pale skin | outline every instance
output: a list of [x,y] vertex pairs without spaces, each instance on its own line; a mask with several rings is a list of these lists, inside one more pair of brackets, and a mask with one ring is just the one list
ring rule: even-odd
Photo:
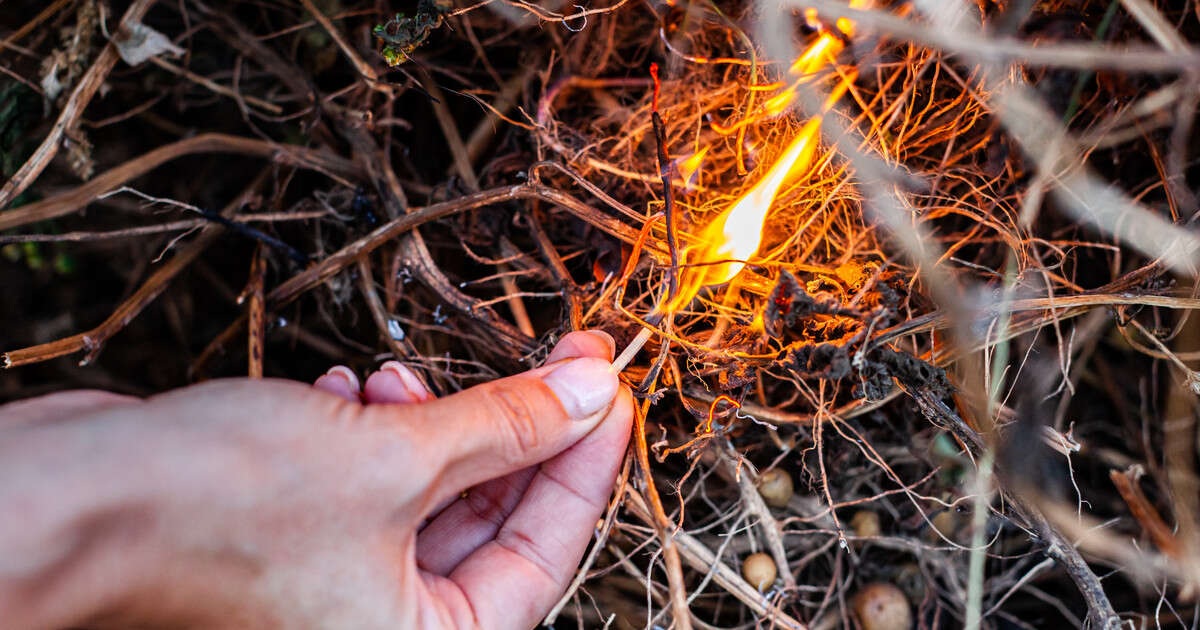
[[97,391],[66,392],[0,406],[0,620],[12,628],[116,627],[225,628],[453,628],[522,629],[534,627],[566,588],[601,516],[628,440],[633,410],[631,395],[612,371],[613,339],[600,332],[575,332],[562,338],[543,367],[436,400],[404,366],[388,363],[360,384],[350,371],[336,367],[311,386],[287,381],[232,379],[196,385],[143,400]]

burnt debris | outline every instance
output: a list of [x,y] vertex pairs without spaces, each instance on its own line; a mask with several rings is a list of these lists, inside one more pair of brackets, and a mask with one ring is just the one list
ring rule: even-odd
[[856,380],[850,394],[855,398],[882,399],[891,392],[894,378],[907,388],[921,386],[943,393],[949,392],[950,386],[944,370],[906,352],[886,346],[870,348],[868,342],[871,331],[877,332],[898,320],[897,309],[903,300],[904,280],[899,272],[885,270],[878,264],[847,263],[837,268],[834,277],[819,277],[802,286],[793,273],[783,271],[765,303],[762,316],[765,334],[784,345],[774,364],[798,378],[836,380],[852,377]]

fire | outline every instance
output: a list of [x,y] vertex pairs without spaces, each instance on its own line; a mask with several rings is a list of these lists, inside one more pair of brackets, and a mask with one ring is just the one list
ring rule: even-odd
[[[675,299],[666,309],[672,311],[685,307],[702,287],[728,282],[744,268],[746,262],[759,248],[767,215],[779,190],[788,179],[808,169],[815,154],[821,115],[809,120],[760,180],[703,230],[699,239],[700,244],[690,249],[684,258],[692,265],[685,269]],[[840,34],[824,31],[792,64],[788,72],[797,77],[788,88],[765,103],[764,109],[768,115],[776,115],[786,110],[793,100],[799,86],[831,63],[845,45]],[[853,76],[843,78],[831,93],[824,110],[830,109],[835,101],[845,92]],[[853,31],[853,23],[842,17],[836,27],[848,37]]]
[[698,183],[698,176],[705,157],[710,148],[709,146],[705,146],[694,154],[680,161],[678,165],[678,169],[681,179],[684,181],[686,190],[694,189]]

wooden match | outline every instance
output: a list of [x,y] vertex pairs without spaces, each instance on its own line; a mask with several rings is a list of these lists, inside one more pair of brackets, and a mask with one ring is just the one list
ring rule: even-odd
[[638,334],[625,348],[616,358],[611,365],[612,372],[620,373],[628,364],[649,339],[653,333],[653,328],[643,328]]

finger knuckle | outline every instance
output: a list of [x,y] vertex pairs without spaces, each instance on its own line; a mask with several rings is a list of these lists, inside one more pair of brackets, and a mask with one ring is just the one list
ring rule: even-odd
[[504,522],[510,511],[510,507],[505,505],[503,498],[496,493],[485,488],[478,488],[466,493],[465,503],[473,515],[481,521],[489,524],[498,529]]
[[537,406],[533,394],[521,388],[497,386],[489,388],[487,397],[491,416],[503,456],[513,462],[523,461],[527,454],[541,447],[542,437],[539,433],[537,419],[535,415]]

